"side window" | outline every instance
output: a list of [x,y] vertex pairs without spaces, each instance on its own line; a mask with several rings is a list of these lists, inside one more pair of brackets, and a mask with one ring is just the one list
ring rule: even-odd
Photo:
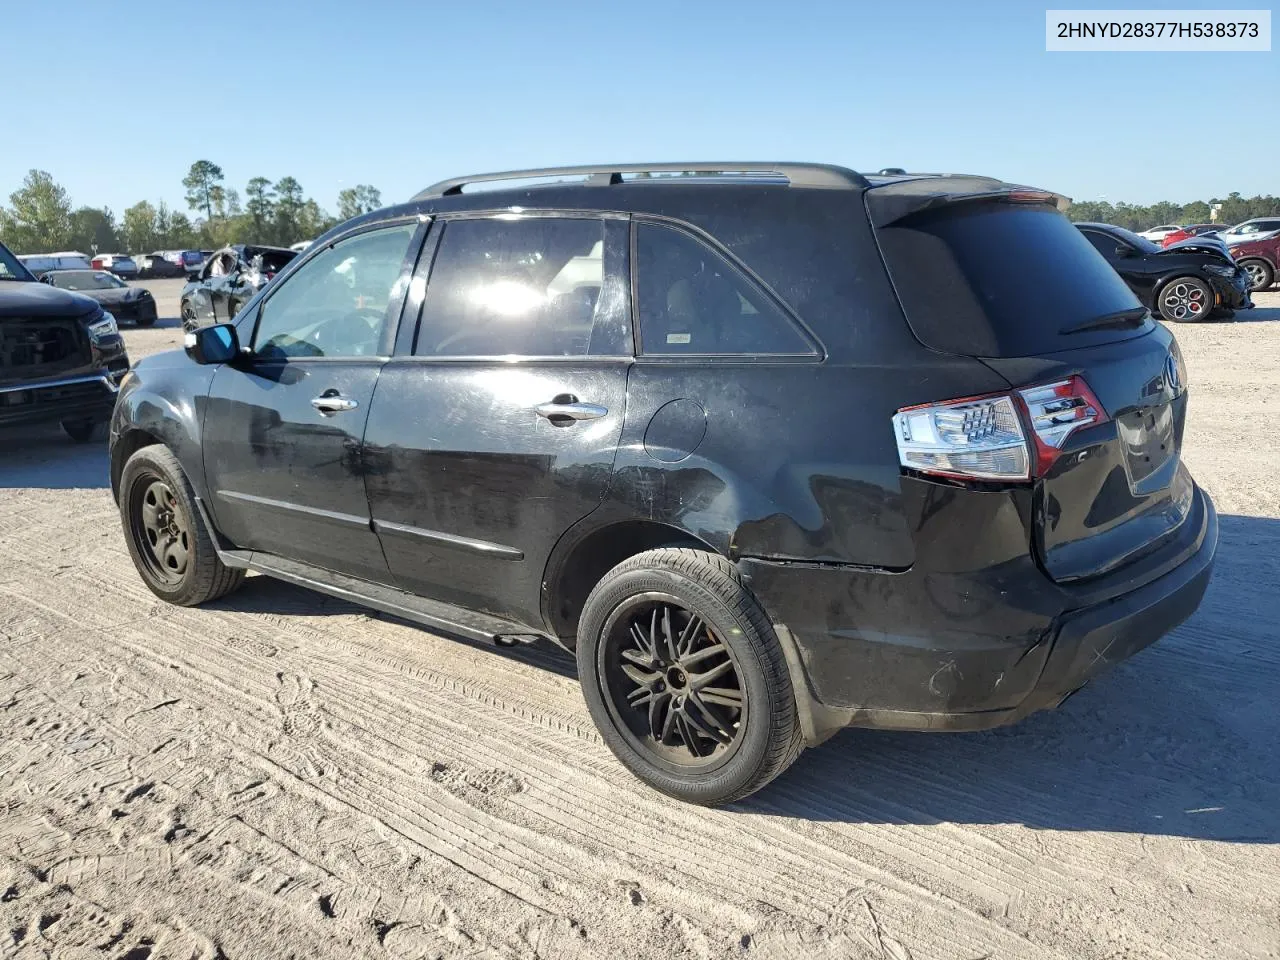
[[1118,240],[1105,234],[1094,231],[1082,231],[1091,244],[1105,257],[1109,259],[1114,257],[1116,248],[1120,243]]
[[781,309],[733,265],[703,242],[684,232],[657,224],[641,222],[636,224],[636,261],[634,271],[641,340],[641,353],[648,355],[814,355],[814,349]]
[[445,224],[428,282],[414,354],[418,356],[577,356],[616,352],[603,343],[606,337],[593,338],[599,315],[604,309],[605,274],[618,271],[615,264],[606,265],[605,221],[585,218],[531,217],[522,219],[493,218],[453,220]]
[[261,304],[252,348],[258,356],[269,359],[297,357],[354,357],[378,355],[393,303],[399,302],[399,282],[403,261],[417,225],[405,224],[355,235],[326,249],[296,271]]

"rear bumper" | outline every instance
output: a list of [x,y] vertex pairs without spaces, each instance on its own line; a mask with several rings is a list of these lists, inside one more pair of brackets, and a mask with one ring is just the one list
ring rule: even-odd
[[[1218,535],[1217,517],[1210,499],[1197,489],[1195,507],[1173,549],[1179,562],[1136,588],[1099,602],[1080,604],[1082,596],[1054,587],[1040,571],[1018,562],[1003,563],[981,580],[958,581],[939,574],[883,573],[833,565],[802,565],[743,559],[739,567],[774,621],[786,649],[807,740],[813,744],[843,726],[956,731],[981,730],[1014,722],[1037,710],[1051,708],[1111,666],[1145,648],[1189,617],[1198,607],[1210,579]],[[933,629],[921,632],[919,611],[925,607]],[[903,626],[886,630],[896,616]]]

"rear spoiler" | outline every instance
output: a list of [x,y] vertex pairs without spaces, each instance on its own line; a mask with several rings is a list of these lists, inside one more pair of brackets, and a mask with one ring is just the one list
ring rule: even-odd
[[877,227],[887,226],[915,213],[952,204],[983,201],[1053,204],[1059,211],[1066,211],[1071,199],[1060,194],[1028,186],[1012,184],[991,178],[965,175],[942,175],[899,180],[874,186],[865,192],[865,202],[871,222]]

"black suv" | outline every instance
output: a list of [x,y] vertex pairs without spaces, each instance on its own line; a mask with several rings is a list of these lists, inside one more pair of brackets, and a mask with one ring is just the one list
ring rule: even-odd
[[[0,427],[39,422],[60,422],[64,431],[77,442],[90,440],[96,426],[111,418],[118,385],[128,370],[129,360],[114,318],[93,299],[39,282],[6,247],[0,244]],[[0,436],[0,451],[10,443]]]
[[1107,224],[1082,222],[1075,225],[1111,265],[1146,306],[1166,320],[1174,322],[1197,322],[1216,315],[1229,316],[1237,309],[1251,309],[1253,305],[1250,294],[1252,279],[1249,272],[1235,263],[1225,243],[1216,237],[1196,236],[1163,248],[1144,237],[1123,228]]
[[585,699],[609,747],[642,780],[681,799],[713,804],[748,795],[785,769],[801,750],[847,725],[926,730],[986,729],[1057,704],[1102,670],[1149,644],[1195,611],[1209,580],[1217,538],[1216,513],[1179,458],[1187,405],[1186,373],[1175,342],[1061,212],[1062,197],[981,177],[860,173],[805,164],[679,164],[526,171],[446,181],[397,206],[344,223],[315,243],[234,318],[187,334],[186,352],[146,357],[125,384],[113,419],[111,476],[132,557],[151,590],[171,603],[198,604],[235,589],[247,568],[378,608],[463,637],[507,644],[546,636],[575,651]]

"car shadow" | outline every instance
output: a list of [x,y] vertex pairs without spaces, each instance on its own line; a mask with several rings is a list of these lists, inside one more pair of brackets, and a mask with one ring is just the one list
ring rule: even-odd
[[1264,306],[1257,306],[1247,310],[1237,310],[1232,318],[1224,318],[1223,322],[1243,322],[1248,323],[1280,321],[1280,307]]
[[[269,615],[310,616],[358,615],[403,625],[418,630],[429,629],[412,621],[265,576],[252,576],[234,593],[206,605],[208,608]],[[577,677],[574,656],[548,640],[510,646],[488,644],[433,628],[431,633],[459,642],[572,679]]]
[[172,329],[181,327],[181,318],[176,317],[159,317],[156,322],[149,327],[141,327],[134,323],[127,321],[125,323],[125,329],[132,330],[137,330]]
[[0,489],[36,488],[57,489],[99,489],[109,487],[109,458],[107,448],[107,427],[105,423],[99,425],[92,440],[86,443],[75,443],[55,424],[0,429]]

